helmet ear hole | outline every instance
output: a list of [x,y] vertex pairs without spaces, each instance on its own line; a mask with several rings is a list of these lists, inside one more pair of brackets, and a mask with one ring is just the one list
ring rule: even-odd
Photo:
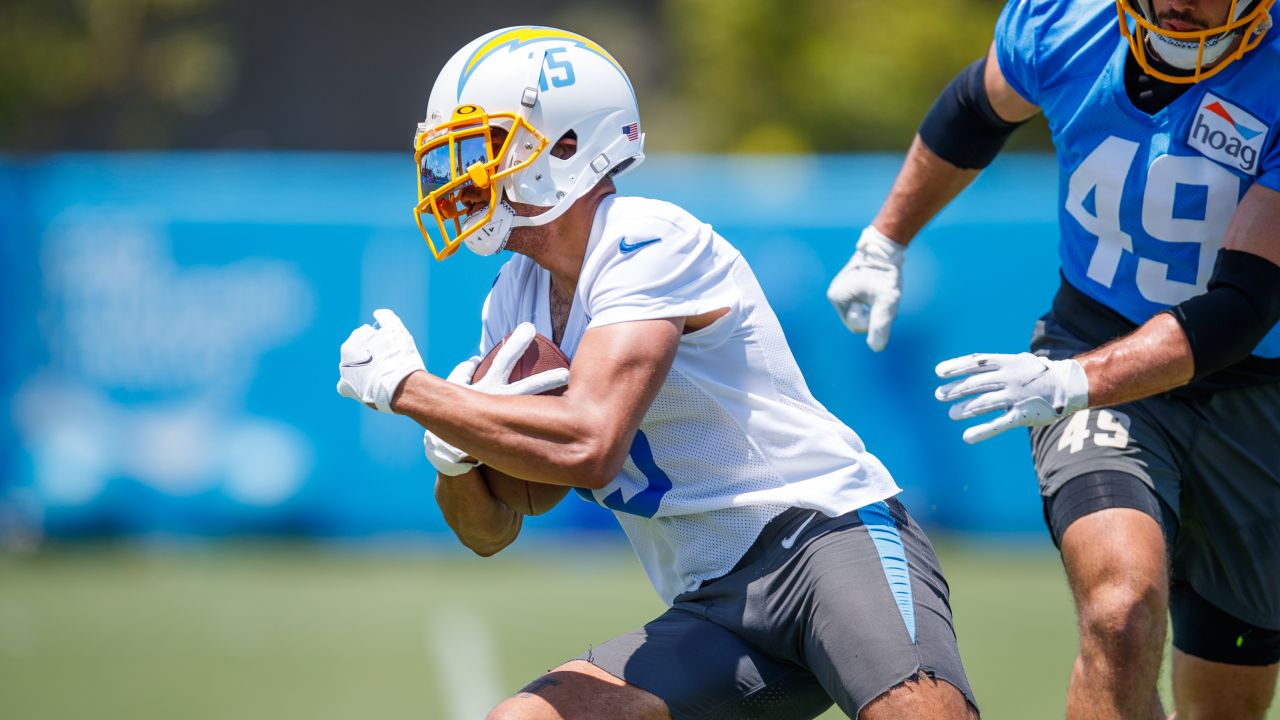
[[554,157],[561,160],[566,160],[573,157],[577,152],[577,136],[575,131],[570,129],[557,140],[551,149],[550,154]]

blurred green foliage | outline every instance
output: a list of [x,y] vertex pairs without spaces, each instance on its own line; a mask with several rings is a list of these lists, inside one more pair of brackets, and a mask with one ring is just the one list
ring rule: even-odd
[[[0,148],[32,151],[72,147],[102,149],[257,146],[270,148],[401,149],[403,130],[422,105],[421,91],[447,57],[467,39],[503,24],[549,24],[597,38],[623,62],[637,87],[651,152],[839,152],[905,149],[932,100],[960,68],[985,53],[1002,3],[998,0],[941,0],[923,5],[869,0],[649,0],[603,5],[585,0],[495,0],[483,18],[461,6],[424,5],[413,0],[366,0],[358,11],[340,0],[271,4],[245,0],[1,0],[0,5]],[[1047,147],[1043,123],[1040,129],[1015,133],[1013,147]]]
[[225,101],[232,86],[235,59],[227,43],[227,30],[207,17],[214,0],[6,0],[0,4],[0,142],[9,147],[28,148],[74,143],[66,134],[100,138],[88,144],[114,148],[166,147],[184,114],[210,109]]
[[694,151],[769,152],[828,152],[905,148],[934,98],[959,69],[986,53],[1002,3],[987,0],[949,0],[920,4],[859,0],[667,0],[663,23],[673,42],[673,82],[649,124],[664,137],[663,149]]

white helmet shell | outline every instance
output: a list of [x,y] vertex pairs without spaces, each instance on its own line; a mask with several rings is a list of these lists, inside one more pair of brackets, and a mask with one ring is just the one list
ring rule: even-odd
[[[552,210],[531,218],[515,217],[514,226],[542,224],[553,220],[602,179],[634,168],[644,157],[637,102],[631,83],[618,62],[598,44],[580,35],[555,28],[524,26],[502,29],[481,36],[458,51],[441,70],[431,93],[422,133],[450,120],[459,106],[478,106],[485,114],[512,113],[523,118],[553,145],[569,133],[576,135],[577,150],[570,158],[555,158],[547,147],[525,167],[498,181],[499,197]],[[512,168],[537,151],[538,144],[517,136],[499,169]]]

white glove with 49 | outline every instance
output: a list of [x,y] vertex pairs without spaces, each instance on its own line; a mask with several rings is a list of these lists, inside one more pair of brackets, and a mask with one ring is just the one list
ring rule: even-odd
[[1088,406],[1088,379],[1081,365],[1073,359],[1052,360],[1029,353],[1013,354],[973,354],[945,361],[937,365],[935,371],[940,379],[954,379],[936,389],[935,396],[942,403],[967,397],[949,408],[949,417],[954,420],[963,420],[994,411],[1004,411],[998,418],[965,429],[963,440],[972,445],[1014,427],[1046,425]]
[[[516,328],[496,354],[493,363],[483,378],[472,385],[471,379],[482,360],[478,355],[457,365],[446,381],[492,395],[529,395],[538,394],[567,385],[569,378],[569,369],[553,369],[513,382],[509,382],[512,370],[534,339],[536,331],[532,323],[523,323]],[[438,471],[447,476],[460,475],[482,463],[473,459],[467,459],[467,454],[427,430],[424,434],[424,447],[427,458]]]
[[352,332],[340,349],[340,379],[337,384],[337,393],[375,407],[379,412],[392,413],[390,403],[395,392],[406,377],[416,371],[426,369],[412,337],[396,314],[388,309],[374,310],[375,326],[363,325]]
[[901,271],[906,247],[890,239],[871,226],[867,226],[862,232],[854,254],[829,285],[826,295],[848,329],[855,333],[867,333],[867,344],[874,351],[882,351],[888,342],[891,325],[895,318],[901,293]]

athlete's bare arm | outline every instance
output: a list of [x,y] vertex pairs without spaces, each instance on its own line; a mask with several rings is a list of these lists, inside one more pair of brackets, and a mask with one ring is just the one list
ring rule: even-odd
[[[620,470],[640,422],[666,378],[676,352],[685,322],[683,318],[617,323],[585,332],[574,358],[567,392],[561,396],[489,396],[420,372],[408,376],[391,404],[394,411],[414,419],[448,442],[466,449],[480,461],[504,472],[530,481],[597,489],[611,482]],[[436,498],[449,525],[465,545],[481,555],[492,555],[513,542],[521,527],[521,516],[493,497],[476,470],[458,476],[437,478]]]
[[[1167,391],[1187,384],[1193,377],[1195,370],[1190,344],[1178,321],[1168,313],[1160,313],[1128,335],[1075,358],[1084,368],[1089,381],[1089,404],[1093,407],[1119,404]],[[1246,193],[1229,224],[1224,243],[1224,248],[1254,254],[1280,266],[1280,193],[1255,183]]]
[[[978,170],[960,168],[941,158],[928,148],[917,135],[913,141],[889,195],[872,223],[879,231],[900,244],[907,245],[925,225],[966,187],[979,174]],[[984,85],[993,108],[1000,117],[1009,122],[1021,122],[1035,115],[1039,109],[1018,95],[1000,71],[993,44],[988,54],[984,77]]]
[[1246,193],[1229,224],[1224,241],[1224,249],[1248,252],[1268,260],[1274,264],[1280,266],[1280,192],[1255,183]]
[[473,469],[457,476],[436,475],[435,498],[447,523],[463,545],[479,555],[487,557],[495,554],[513,542],[518,535],[522,526],[522,515],[509,507],[494,496],[477,470]]
[[1159,313],[1128,335],[1076,357],[1085,371],[1089,384],[1089,407],[1098,407],[1115,405],[1147,397],[1187,384],[1193,378],[1194,368],[1190,345],[1177,320],[1167,313]]
[[447,441],[470,452],[484,463],[515,476],[538,482],[589,488],[604,487],[620,470],[637,427],[666,377],[679,344],[684,318],[619,323],[589,330],[583,337],[573,361],[568,391],[562,396],[525,396],[503,397],[484,395],[422,372],[409,375],[392,403],[393,410],[416,420]]

